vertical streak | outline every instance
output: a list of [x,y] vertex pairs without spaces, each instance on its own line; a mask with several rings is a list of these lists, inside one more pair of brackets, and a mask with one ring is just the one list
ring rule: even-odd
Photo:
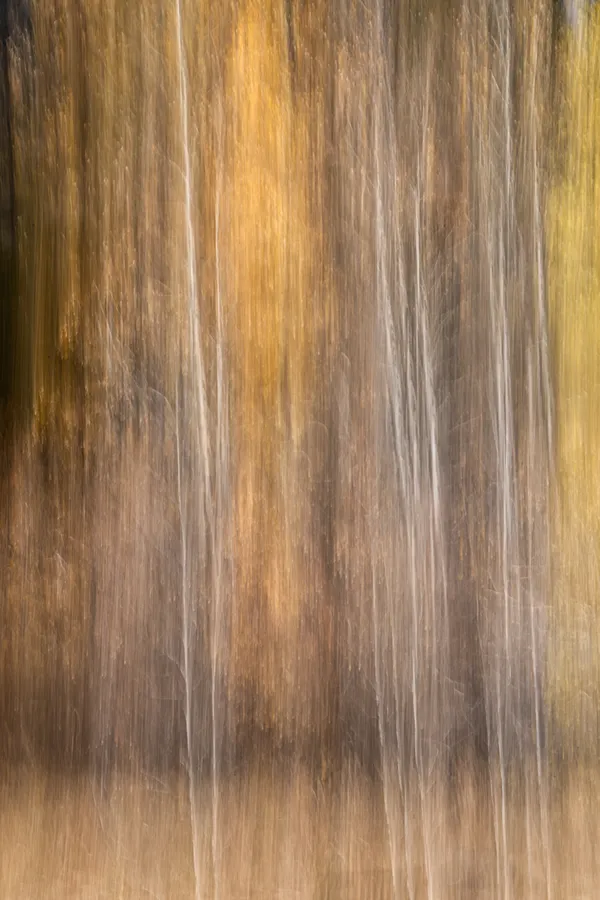
[[182,453],[179,420],[179,388],[176,386],[176,407],[175,412],[176,424],[177,478],[179,517],[181,541],[181,586],[182,608],[182,638],[184,662],[183,672],[185,696],[185,720],[189,802],[190,810],[195,890],[195,900],[200,900],[201,894],[198,823],[197,815],[195,774],[193,754],[192,713],[191,707],[192,693],[192,672],[190,651],[191,635],[189,586],[187,555],[187,544],[188,540],[187,517],[183,499],[182,480]]
[[214,516],[215,520],[211,528],[213,585],[213,600],[211,665],[212,769],[212,857],[214,877],[214,894],[217,899],[220,894],[220,877],[218,853],[219,797],[218,790],[219,768],[219,748],[217,742],[217,722],[218,702],[216,694],[218,674],[222,595],[222,572],[224,497],[224,485],[227,463],[227,424],[223,369],[223,325],[220,268],[220,246],[219,241],[221,185],[221,148],[219,143],[217,166],[215,206],[215,274],[217,332],[216,351],[217,407],[216,463]]
[[[204,528],[205,506],[210,490],[209,455],[204,372],[199,324],[198,295],[192,201],[192,174],[189,143],[189,115],[187,89],[187,77],[182,25],[181,0],[175,0],[177,61],[179,76],[179,96],[181,137],[184,162],[183,170],[185,203],[186,259],[188,321],[192,401],[191,413],[195,421],[195,433],[196,441],[192,458],[191,479],[198,478],[198,540],[204,541]],[[182,583],[184,666],[189,799],[192,824],[193,856],[196,900],[200,900],[201,894],[200,850],[198,830],[191,716],[192,712],[193,675],[190,655],[191,633],[190,600],[187,569],[183,564]],[[181,515],[182,507],[181,474],[181,453],[179,431],[179,399],[177,405],[177,433],[178,485]],[[183,560],[186,560],[188,535],[182,525]]]

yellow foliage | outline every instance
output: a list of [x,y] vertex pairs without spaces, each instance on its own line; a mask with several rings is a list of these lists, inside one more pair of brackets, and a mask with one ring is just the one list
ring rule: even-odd
[[600,483],[597,466],[600,453],[600,222],[600,100],[600,17],[597,10],[591,17],[581,38],[570,34],[563,47],[564,81],[563,113],[560,124],[566,149],[561,173],[549,197],[547,218],[551,331],[554,340],[557,401],[558,478],[554,520],[555,555],[553,623],[548,672],[549,698],[560,730],[565,729],[576,741],[586,734],[596,738],[600,697]]
[[[278,0],[269,3],[248,1],[241,8],[227,67],[228,133],[226,196],[228,223],[225,258],[233,273],[228,300],[228,328],[231,351],[235,444],[238,456],[236,500],[239,599],[234,611],[233,632],[234,666],[260,704],[257,716],[263,726],[288,719],[290,694],[299,689],[298,656],[304,579],[300,569],[301,541],[308,531],[306,500],[286,501],[286,493],[306,499],[307,487],[293,484],[299,468],[291,459],[298,459],[315,392],[316,339],[327,314],[320,279],[321,247],[313,200],[310,196],[311,166],[315,166],[309,123],[319,121],[316,95],[305,96],[293,90],[284,5]],[[266,649],[257,660],[257,646]]]

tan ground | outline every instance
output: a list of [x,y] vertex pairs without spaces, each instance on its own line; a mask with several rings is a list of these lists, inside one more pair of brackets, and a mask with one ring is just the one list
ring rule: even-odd
[[[394,848],[396,896],[454,898],[529,897],[590,898],[598,897],[600,819],[598,775],[581,771],[560,784],[553,782],[546,829],[537,813],[535,777],[509,792],[506,815],[507,854],[504,866],[501,814],[497,816],[498,835],[495,839],[494,808],[471,775],[462,776],[454,801],[435,786],[408,803],[408,842],[403,835],[404,807],[389,795],[387,820],[381,793],[364,777],[347,773],[336,784],[320,785],[303,772],[286,776],[255,772],[228,779],[218,789],[218,842],[212,842],[212,786],[207,782],[198,790],[200,883],[195,895],[189,810],[186,783],[118,778],[103,796],[87,777],[78,779],[21,772],[12,774],[2,787],[0,805],[0,896],[9,900],[28,898],[185,898],[189,897],[254,898],[390,898],[394,896],[390,847]],[[545,852],[544,830],[549,836],[549,852]]]

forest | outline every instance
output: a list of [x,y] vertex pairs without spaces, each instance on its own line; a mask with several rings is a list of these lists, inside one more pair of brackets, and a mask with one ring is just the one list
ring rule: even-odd
[[[139,881],[126,887],[105,861],[84,890],[79,850],[69,856],[70,887],[49,873],[77,836],[65,837],[62,851],[35,843],[49,896],[301,897],[592,897],[600,869],[592,849],[600,828],[600,494],[600,250],[600,8],[595,3],[546,0],[4,0],[0,4],[0,672],[0,840],[49,816],[44,841],[67,825],[51,811],[60,795],[92,845],[106,835],[131,826],[129,856]],[[165,853],[147,890],[137,821],[152,816],[187,849]],[[0,888],[6,897],[42,896],[25,864],[0,863]],[[340,827],[348,842],[336,863],[316,852]],[[285,853],[277,817],[299,822]],[[147,786],[158,782],[168,797],[164,810]]]

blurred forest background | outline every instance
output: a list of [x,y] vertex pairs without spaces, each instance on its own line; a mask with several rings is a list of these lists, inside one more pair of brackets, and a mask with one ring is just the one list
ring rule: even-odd
[[[479,773],[489,799],[497,896],[522,895],[510,865],[510,792],[525,779],[529,848],[539,838],[540,873],[529,894],[551,896],[553,779],[597,767],[600,730],[600,343],[600,10],[595,5],[533,0],[46,0],[1,0],[0,16],[0,764],[98,777],[187,774],[197,898],[201,868],[198,793],[211,783],[212,887],[217,892],[218,818],[224,787],[253,766],[306,772],[323,783],[350,767],[381,787],[393,896],[421,896],[410,873],[407,808],[416,803],[427,896],[451,896],[436,883],[431,785],[453,785],[465,770]],[[351,896],[339,885],[322,896]],[[480,896],[463,885],[455,896]]]

